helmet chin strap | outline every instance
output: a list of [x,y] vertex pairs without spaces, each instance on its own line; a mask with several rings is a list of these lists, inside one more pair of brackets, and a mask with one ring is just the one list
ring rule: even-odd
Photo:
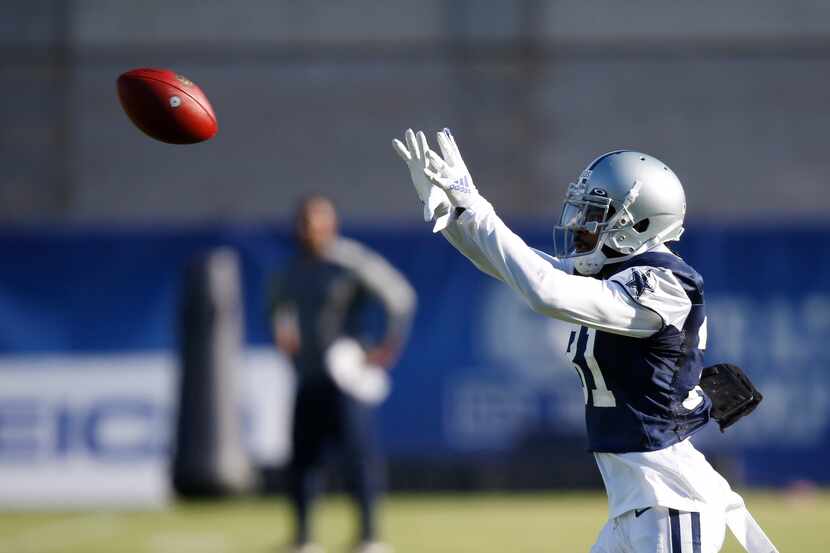
[[606,237],[602,237],[592,252],[584,255],[573,258],[575,268],[581,275],[590,276],[596,274],[601,271],[603,266],[622,262],[653,249],[658,246],[666,242],[678,240],[684,231],[682,221],[671,226],[661,233],[644,243],[633,252],[629,254],[625,255],[610,257],[603,252]]
[[590,276],[596,274],[601,271],[604,266],[622,262],[651,249],[660,244],[656,244],[645,249],[640,249],[636,252],[631,254],[612,257],[608,257],[603,251],[603,246],[598,246],[593,252],[574,258],[574,266],[579,273],[586,276]]
[[576,271],[585,276],[590,276],[598,273],[609,260],[602,251],[602,247],[598,245],[598,247],[591,253],[580,256],[574,257],[573,260]]

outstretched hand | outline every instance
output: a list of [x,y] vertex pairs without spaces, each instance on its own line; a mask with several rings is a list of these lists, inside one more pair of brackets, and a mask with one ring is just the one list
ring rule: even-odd
[[456,207],[468,208],[478,199],[479,195],[456,143],[449,129],[445,128],[437,133],[437,139],[442,156],[430,150],[427,150],[428,165],[423,171],[431,183],[446,192],[452,205]]
[[450,215],[450,202],[444,190],[432,184],[425,173],[429,163],[428,154],[430,150],[424,133],[420,130],[417,134],[411,129],[407,129],[404,136],[405,143],[398,139],[393,139],[393,146],[398,155],[408,166],[412,182],[419,197],[424,204],[423,215],[425,221],[436,221],[432,232],[438,232],[447,227]]

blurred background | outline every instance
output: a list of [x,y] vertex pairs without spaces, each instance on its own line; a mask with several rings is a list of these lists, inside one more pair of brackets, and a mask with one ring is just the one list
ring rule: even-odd
[[[830,3],[815,1],[656,2],[497,1],[160,1],[31,0],[4,3],[0,20],[0,115],[0,505],[9,528],[23,523],[12,514],[32,508],[164,507],[173,497],[170,474],[180,402],[182,314],[189,288],[186,270],[196,256],[223,246],[237,256],[242,336],[234,372],[239,428],[230,438],[259,477],[258,491],[281,493],[288,451],[293,372],[272,345],[267,306],[268,277],[292,255],[291,219],[297,200],[310,192],[323,192],[337,202],[345,233],[375,248],[411,280],[420,300],[410,342],[394,371],[393,390],[380,415],[391,490],[444,492],[461,501],[473,491],[598,490],[602,483],[586,448],[580,381],[562,353],[570,329],[534,315],[504,287],[479,272],[421,221],[421,207],[390,141],[405,129],[452,127],[481,192],[530,244],[546,251],[566,187],[597,154],[624,147],[652,153],[671,166],[684,184],[688,200],[687,233],[676,249],[705,277],[710,330],[707,361],[743,365],[766,397],[754,414],[722,436],[712,424],[695,442],[736,485],[803,492],[830,483],[830,277],[826,139],[830,77]],[[172,146],[151,140],[132,127],[115,97],[116,76],[134,67],[165,67],[186,75],[207,92],[221,128],[214,140],[194,146]],[[6,551],[62,551],[59,545],[29,545],[33,535],[11,533]],[[174,534],[141,550],[189,550]],[[602,521],[602,499],[596,495],[597,515],[580,550],[586,550]]]

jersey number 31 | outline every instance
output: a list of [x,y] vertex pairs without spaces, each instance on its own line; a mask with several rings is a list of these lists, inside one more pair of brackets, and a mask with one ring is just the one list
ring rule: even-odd
[[596,329],[591,329],[582,325],[579,330],[571,332],[568,345],[567,352],[572,355],[571,359],[581,379],[586,406],[590,400],[593,407],[616,407],[616,402],[613,392],[607,388],[604,377],[594,355],[594,344],[596,336]]

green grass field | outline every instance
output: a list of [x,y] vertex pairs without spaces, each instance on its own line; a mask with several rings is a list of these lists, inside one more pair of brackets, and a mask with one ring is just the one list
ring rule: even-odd
[[[264,499],[221,503],[185,503],[167,510],[147,512],[0,513],[0,553],[252,553],[279,552],[290,536],[290,514],[285,501]],[[398,552],[475,553],[587,552],[605,518],[605,497],[599,494],[546,493],[534,495],[458,495],[392,496],[385,501],[382,522],[384,534]],[[745,495],[751,510],[782,552],[825,553],[830,549],[830,539],[827,534],[830,523],[830,491],[812,496],[790,497],[779,494],[753,493]],[[346,552],[353,528],[353,515],[345,498],[332,498],[321,502],[315,522],[319,540],[333,552]],[[723,552],[743,551],[730,535]]]

